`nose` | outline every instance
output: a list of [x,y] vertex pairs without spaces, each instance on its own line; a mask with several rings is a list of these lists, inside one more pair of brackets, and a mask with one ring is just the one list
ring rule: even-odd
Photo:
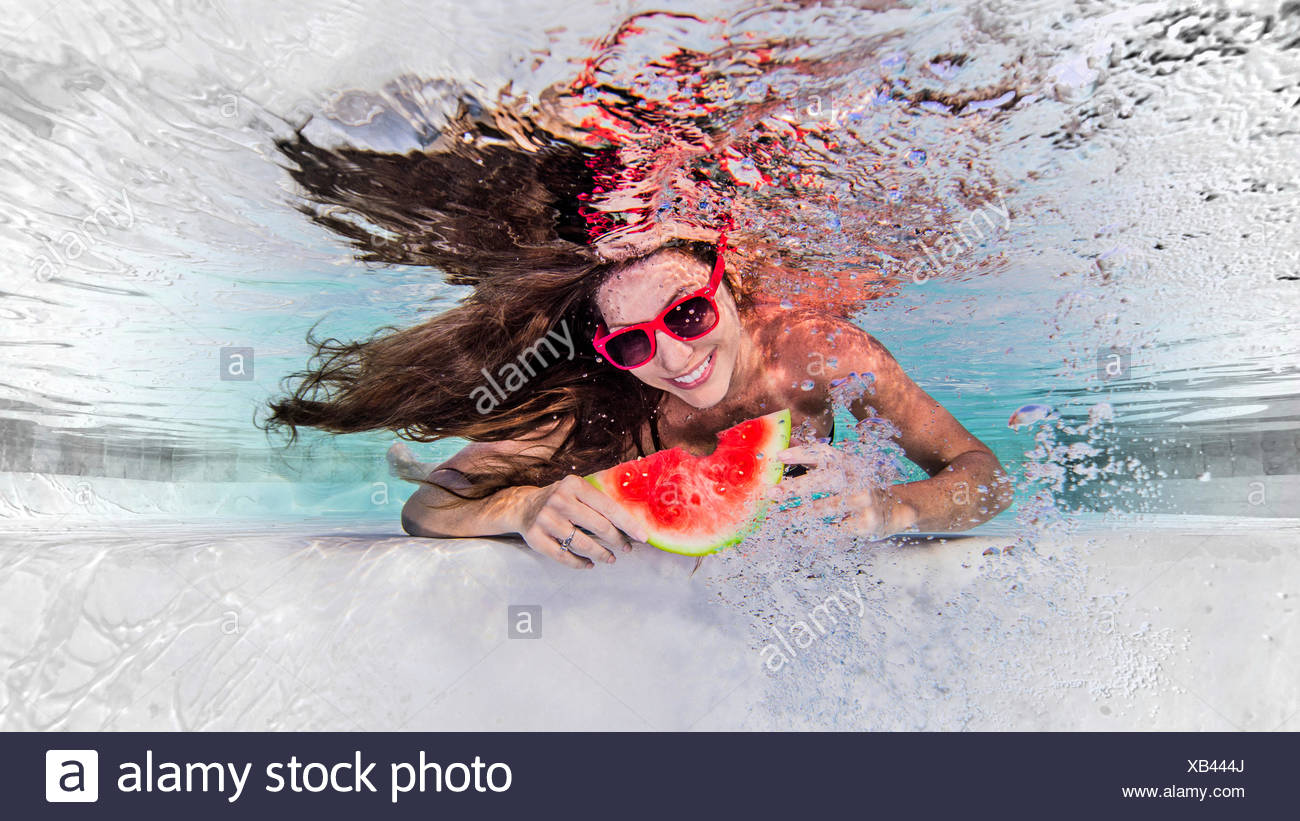
[[693,349],[690,343],[673,338],[662,331],[656,331],[656,357],[662,369],[672,376],[679,376],[689,363],[693,353]]

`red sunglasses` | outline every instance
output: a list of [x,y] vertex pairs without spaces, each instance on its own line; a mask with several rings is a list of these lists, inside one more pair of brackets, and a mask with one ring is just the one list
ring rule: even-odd
[[707,286],[684,296],[670,304],[655,319],[622,328],[610,334],[603,323],[598,324],[592,343],[598,353],[617,368],[628,370],[642,366],[653,358],[656,350],[655,332],[661,330],[677,340],[688,341],[703,337],[717,326],[720,315],[714,297],[723,277],[724,268],[725,233],[718,238],[716,262]]

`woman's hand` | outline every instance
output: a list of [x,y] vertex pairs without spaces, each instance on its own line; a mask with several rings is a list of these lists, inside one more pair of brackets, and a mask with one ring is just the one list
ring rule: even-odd
[[[570,475],[546,487],[527,489],[519,502],[517,517],[517,531],[533,550],[577,569],[591,568],[595,561],[615,563],[615,549],[630,550],[631,545],[626,534],[643,543],[648,536],[636,520],[603,492],[579,476]],[[568,550],[560,543],[572,536]]]
[[863,487],[871,481],[852,469],[841,451],[827,444],[817,443],[785,449],[775,455],[783,464],[808,466],[809,472],[802,476],[783,479],[774,496],[775,501],[788,503],[796,498],[806,500],[796,506],[782,506],[780,510],[811,510],[814,515],[838,519],[851,534],[875,541],[905,530],[915,524],[918,515],[911,506],[894,496],[888,487]]

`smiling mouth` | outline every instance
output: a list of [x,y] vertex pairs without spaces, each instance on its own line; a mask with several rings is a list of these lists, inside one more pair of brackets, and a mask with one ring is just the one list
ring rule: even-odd
[[710,353],[703,362],[690,372],[682,376],[669,380],[675,385],[682,388],[690,389],[701,385],[711,374],[716,351]]

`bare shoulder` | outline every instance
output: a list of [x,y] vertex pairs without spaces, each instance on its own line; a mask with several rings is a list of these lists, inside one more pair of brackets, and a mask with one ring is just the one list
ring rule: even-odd
[[760,343],[773,359],[791,364],[815,374],[825,373],[829,376],[888,368],[894,361],[885,346],[868,332],[845,319],[809,308],[796,307],[786,308],[773,304],[765,304],[756,308],[755,318]]

